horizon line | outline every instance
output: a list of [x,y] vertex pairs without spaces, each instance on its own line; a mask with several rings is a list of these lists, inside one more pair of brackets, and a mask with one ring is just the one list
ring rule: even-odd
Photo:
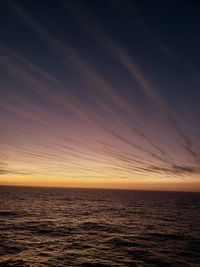
[[120,188],[102,187],[87,187],[63,186],[54,186],[36,185],[28,185],[4,184],[0,184],[0,187],[20,187],[31,188],[35,188],[60,189],[76,189],[99,190],[114,190],[118,191],[122,190],[127,191],[139,191],[164,192],[184,193],[200,193],[200,189],[199,191],[188,190],[166,189],[154,189],[148,188],[150,189],[134,188]]

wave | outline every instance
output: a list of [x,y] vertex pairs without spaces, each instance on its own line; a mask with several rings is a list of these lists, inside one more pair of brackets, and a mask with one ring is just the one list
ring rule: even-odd
[[27,267],[30,265],[28,265],[22,260],[6,260],[1,262],[0,263],[0,267]]
[[108,240],[107,238],[106,243],[119,248],[121,247],[125,248],[123,247],[137,247],[141,246],[141,244],[137,242],[132,241],[121,238],[115,237],[109,239]]
[[0,217],[14,216],[18,216],[19,214],[20,213],[9,211],[0,211]]

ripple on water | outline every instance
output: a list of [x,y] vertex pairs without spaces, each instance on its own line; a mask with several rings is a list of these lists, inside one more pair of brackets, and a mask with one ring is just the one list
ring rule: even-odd
[[26,267],[30,266],[23,261],[23,260],[8,260],[0,262],[0,267]]

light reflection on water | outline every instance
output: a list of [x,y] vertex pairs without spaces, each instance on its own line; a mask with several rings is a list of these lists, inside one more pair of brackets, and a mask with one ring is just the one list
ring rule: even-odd
[[39,266],[127,266],[200,266],[200,193],[195,193],[156,192],[119,190],[77,189],[64,189],[9,187],[0,187],[0,266]]

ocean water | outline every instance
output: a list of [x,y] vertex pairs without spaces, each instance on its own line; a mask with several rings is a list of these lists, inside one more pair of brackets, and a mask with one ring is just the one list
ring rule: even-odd
[[190,266],[200,267],[200,193],[187,193],[120,190],[80,189],[29,188],[25,187],[2,187],[0,189],[0,267],[15,266],[21,267],[28,266],[40,267],[45,266],[59,267],[66,266],[121,266],[179,266],[183,267]]

